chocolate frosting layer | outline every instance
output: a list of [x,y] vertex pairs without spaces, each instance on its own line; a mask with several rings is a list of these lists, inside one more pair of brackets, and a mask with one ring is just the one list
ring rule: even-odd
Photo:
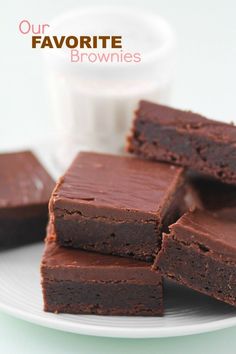
[[21,152],[0,154],[0,207],[4,213],[4,209],[25,206],[42,204],[47,202],[54,187],[54,183],[52,179],[34,155],[29,151],[25,151]]
[[130,157],[101,154],[83,152],[79,154],[62,179],[60,180],[55,189],[51,201],[51,209],[58,208],[70,210],[72,213],[76,202],[80,207],[80,211],[86,215],[95,216],[104,216],[104,212],[116,215],[115,211],[119,210],[120,216],[124,211],[126,214],[135,214],[138,219],[143,217],[138,213],[149,214],[150,219],[156,218],[157,212],[161,210],[165,205],[170,195],[176,188],[183,170],[182,168],[163,163],[154,163],[136,158]]
[[235,261],[236,259],[236,222],[226,219],[221,216],[213,215],[205,211],[195,210],[195,211],[186,213],[174,224],[170,226],[170,229],[175,238],[183,242],[188,245],[195,244],[199,245],[201,249],[205,252],[215,253],[224,259],[225,256]]
[[159,284],[161,282],[161,278],[159,274],[152,271],[150,264],[132,259],[124,258],[79,250],[78,249],[66,248],[58,246],[54,239],[54,236],[49,236],[46,241],[45,250],[42,261],[42,273],[44,277],[50,280],[92,281],[101,282],[127,281],[137,283]]

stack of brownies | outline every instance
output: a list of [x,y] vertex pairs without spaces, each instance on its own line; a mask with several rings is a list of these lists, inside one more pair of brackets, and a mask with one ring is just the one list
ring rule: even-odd
[[52,194],[49,205],[50,219],[41,269],[45,311],[88,314],[133,315],[144,315],[155,316],[163,314],[163,300],[162,277],[167,277],[198,291],[235,306],[236,300],[236,186],[236,127],[208,119],[196,114],[142,101],[134,119],[132,131],[128,139],[128,151],[134,154],[138,157],[108,155],[95,153],[80,153],[62,178],[58,182]]

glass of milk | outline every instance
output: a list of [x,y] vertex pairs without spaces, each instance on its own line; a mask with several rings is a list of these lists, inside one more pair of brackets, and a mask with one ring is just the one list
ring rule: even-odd
[[82,8],[61,16],[50,23],[50,30],[47,34],[51,36],[71,35],[78,36],[84,35],[93,36],[105,35],[112,36],[122,36],[122,49],[102,49],[101,45],[96,49],[76,48],[79,52],[96,53],[108,52],[139,53],[141,60],[137,62],[70,62],[70,48],[44,50],[47,77],[51,101],[52,114],[56,131],[61,135],[60,150],[59,154],[63,163],[67,164],[77,151],[82,149],[109,152],[121,152],[124,148],[126,135],[130,128],[134,112],[140,99],[145,99],[161,103],[169,103],[175,64],[175,36],[169,24],[161,17],[141,10],[117,7],[101,7]]

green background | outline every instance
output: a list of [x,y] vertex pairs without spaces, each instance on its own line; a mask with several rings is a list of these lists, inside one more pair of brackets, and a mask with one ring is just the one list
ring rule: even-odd
[[198,335],[172,338],[148,339],[118,339],[84,336],[70,333],[66,333],[38,326],[19,320],[4,314],[0,314],[0,353],[11,354],[15,353],[34,354],[70,354],[74,353],[93,354],[190,354],[236,354],[236,327],[232,328]]

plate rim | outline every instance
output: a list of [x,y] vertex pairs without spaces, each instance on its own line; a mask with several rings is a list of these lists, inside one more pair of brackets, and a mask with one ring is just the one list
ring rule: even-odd
[[[85,324],[63,321],[63,314],[58,314],[46,313],[51,317],[44,318],[37,314],[33,314],[2,302],[0,300],[0,309],[1,311],[14,317],[40,326],[62,331],[77,334],[102,337],[119,338],[161,338],[184,336],[211,332],[236,326],[236,316],[231,318],[222,319],[204,323],[205,324],[198,324],[167,327],[140,328],[122,327],[112,327],[101,325]],[[59,321],[55,316],[62,316]],[[92,316],[101,317],[98,315],[90,315]],[[79,317],[84,315],[75,315]]]

